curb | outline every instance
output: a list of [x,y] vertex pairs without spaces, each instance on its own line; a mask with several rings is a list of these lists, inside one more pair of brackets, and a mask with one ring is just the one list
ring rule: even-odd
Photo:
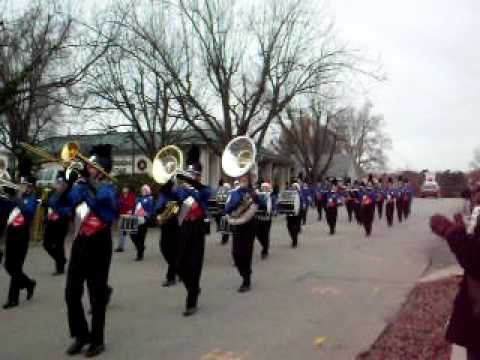
[[426,275],[418,280],[419,283],[423,283],[435,281],[449,277],[463,275],[464,271],[459,265],[454,265],[435,271],[427,275]]

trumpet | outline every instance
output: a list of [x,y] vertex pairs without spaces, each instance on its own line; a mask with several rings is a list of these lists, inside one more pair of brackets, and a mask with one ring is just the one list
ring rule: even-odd
[[94,163],[81,153],[80,150],[79,144],[75,142],[67,142],[63,147],[61,151],[61,160],[65,163],[70,165],[66,169],[66,178],[69,179],[71,173],[75,171],[76,172],[83,170],[85,164],[94,168],[101,173],[111,181],[115,181],[115,179],[106,171],[100,166]]

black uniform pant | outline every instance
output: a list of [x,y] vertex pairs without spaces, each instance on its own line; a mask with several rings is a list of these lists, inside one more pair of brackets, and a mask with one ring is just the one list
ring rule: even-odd
[[180,227],[178,239],[179,239],[178,258],[178,274],[182,280],[187,291],[186,308],[196,307],[199,294],[200,294],[200,282],[203,265],[205,246],[205,227],[203,219],[193,221],[184,221]]
[[297,215],[298,216],[287,216],[287,228],[292,241],[292,246],[297,246],[298,242],[298,235],[300,231],[301,227],[301,217]]
[[411,204],[410,200],[404,200],[403,205],[403,215],[405,220],[407,220],[408,219],[410,214]]
[[131,234],[131,239],[135,246],[137,252],[137,256],[141,258],[142,258],[145,250],[145,240],[148,229],[148,225],[145,223],[143,224],[138,226],[138,230],[137,233],[135,233]]
[[9,302],[19,302],[19,293],[21,289],[25,289],[33,284],[33,282],[23,271],[24,262],[28,251],[29,236],[30,230],[27,225],[15,227],[10,224],[7,228],[5,264],[5,268],[9,276],[11,277],[8,298]]
[[172,221],[161,226],[160,250],[168,265],[168,271],[167,269],[166,279],[169,281],[173,281],[176,279],[177,271],[178,249],[178,241],[179,229],[176,216]]
[[355,217],[356,220],[359,225],[362,223],[362,220],[360,212],[360,207],[361,209],[360,203],[356,202],[354,202],[353,209]]
[[[67,276],[65,295],[67,307],[69,328],[72,337],[90,340],[92,344],[104,344],[104,338],[105,316],[109,291],[107,283],[112,254],[112,246],[111,229],[108,227],[96,232],[93,236],[78,235],[75,239],[72,246]],[[91,308],[92,315],[91,326],[91,331],[89,331],[82,302],[85,281],[87,285]]]
[[306,223],[308,215],[308,205],[305,205],[305,208],[301,210],[301,214],[302,222],[303,225],[306,225]]
[[270,241],[270,232],[272,221],[271,219],[267,220],[261,220],[257,219],[256,228],[256,235],[262,247],[262,254],[266,255],[267,254],[269,253]]
[[367,236],[371,235],[373,222],[375,213],[375,205],[373,203],[366,205],[362,205],[361,210],[362,223],[364,227]]
[[321,202],[322,201],[317,201],[316,207],[317,205],[318,220],[320,221],[322,220],[323,206]]
[[52,258],[55,262],[57,271],[63,271],[66,261],[64,246],[65,238],[67,234],[68,230],[69,220],[68,218],[61,218],[55,221],[47,221],[44,235],[43,246],[46,251]]
[[338,214],[338,210],[337,206],[328,206],[326,210],[326,215],[327,223],[329,226],[330,230],[330,234],[332,234],[333,235],[335,233],[337,220]]
[[397,199],[396,204],[398,220],[400,222],[402,222],[403,218],[403,203],[401,199]]
[[252,261],[254,244],[256,229],[256,220],[253,218],[245,224],[232,226],[232,256],[236,267],[240,275],[248,285],[249,284],[252,271]]
[[351,223],[353,220],[354,204],[351,200],[347,200],[345,205],[348,217],[348,221]]
[[393,222],[395,206],[393,202],[387,202],[385,209],[386,209],[386,213],[387,223],[389,227],[393,226]]
[[384,203],[384,201],[379,201],[378,203],[377,201],[377,205],[378,215],[379,219],[382,219],[383,215]]

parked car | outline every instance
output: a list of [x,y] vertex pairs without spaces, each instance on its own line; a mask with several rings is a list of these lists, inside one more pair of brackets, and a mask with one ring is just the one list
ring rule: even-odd
[[435,182],[429,182],[423,184],[421,190],[421,196],[422,198],[431,197],[439,198],[441,195],[441,190],[439,185]]

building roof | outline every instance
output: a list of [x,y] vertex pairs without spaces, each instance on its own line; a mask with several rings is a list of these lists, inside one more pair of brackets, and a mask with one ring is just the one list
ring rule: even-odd
[[[68,135],[56,136],[45,139],[40,144],[40,146],[51,153],[59,153],[65,143],[75,141],[80,144],[82,152],[88,153],[93,146],[99,144],[111,144],[113,153],[118,154],[132,154],[133,141],[141,143],[142,141],[140,134],[137,132],[107,132],[109,133],[86,134]],[[185,145],[192,144],[202,145],[206,144],[205,139],[200,136],[195,131],[187,130],[174,135],[183,140],[181,144]],[[207,136],[214,138],[213,132],[207,132]],[[159,145],[161,142],[160,133],[157,137]]]
[[[139,133],[135,132],[111,132],[107,133],[70,135],[50,137],[44,140],[39,145],[52,154],[58,154],[65,143],[75,141],[79,143],[83,153],[87,154],[94,145],[105,143],[112,145],[112,150],[113,154],[120,155],[131,154],[133,145],[132,142],[132,136],[135,136],[137,142],[142,142]],[[257,151],[260,161],[268,160],[283,165],[292,165],[291,161],[271,150],[262,147]],[[179,139],[183,139],[179,145],[188,145],[192,144],[201,145],[207,145],[207,141],[193,130],[188,130],[178,134]],[[206,134],[213,142],[217,138],[213,132],[207,130]],[[136,152],[140,151],[137,146]],[[161,143],[159,135],[159,143]]]

